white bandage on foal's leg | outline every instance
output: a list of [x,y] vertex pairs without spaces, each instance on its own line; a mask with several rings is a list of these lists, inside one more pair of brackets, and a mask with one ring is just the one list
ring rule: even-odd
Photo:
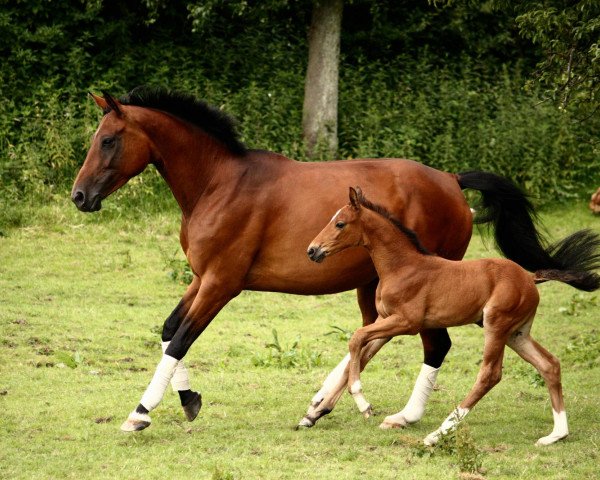
[[440,428],[430,434],[424,439],[424,443],[429,446],[433,446],[440,440],[442,436],[456,429],[458,425],[466,416],[469,413],[470,409],[466,408],[461,408],[459,405],[444,421],[440,427]]
[[434,368],[428,365],[423,364],[414,386],[413,391],[404,409],[397,414],[386,417],[381,427],[404,426],[419,421],[422,417],[424,413],[426,404],[430,395],[433,390],[438,374],[440,368]]
[[554,427],[552,432],[547,436],[540,438],[536,443],[537,446],[549,445],[556,442],[561,439],[567,437],[569,433],[566,413],[565,411],[557,412],[553,410],[554,423]]
[[[189,376],[186,368],[182,359],[177,363],[171,382],[172,389],[175,391],[183,391],[191,389],[189,381]],[[163,353],[165,353],[170,341],[161,343]]]
[[323,384],[321,388],[314,396],[311,401],[311,407],[319,404],[331,390],[333,388],[339,383],[342,376],[349,362],[350,358],[349,352],[338,365],[334,369],[327,377]]
[[157,367],[154,375],[151,381],[141,399],[140,404],[149,411],[153,410],[159,404],[163,397],[169,383],[173,375],[178,362],[175,358],[165,354],[163,356]]

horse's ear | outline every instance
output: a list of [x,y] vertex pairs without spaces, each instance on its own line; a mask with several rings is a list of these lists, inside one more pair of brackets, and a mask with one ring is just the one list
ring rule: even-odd
[[115,98],[108,93],[104,91],[102,91],[103,96],[103,100],[107,103],[107,109],[104,110],[105,115],[111,111],[114,111],[117,116],[120,117],[122,116],[122,112],[120,108],[120,102]]
[[355,209],[359,209],[360,205],[359,196],[360,188],[357,187],[357,189],[350,187],[349,192],[350,205]]
[[88,92],[89,94],[95,102],[103,111],[104,112],[109,109],[109,108],[108,104],[104,98],[96,95],[90,92]]

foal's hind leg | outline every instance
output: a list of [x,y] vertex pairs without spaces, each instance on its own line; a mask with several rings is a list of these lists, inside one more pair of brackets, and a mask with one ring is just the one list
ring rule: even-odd
[[540,446],[554,443],[568,436],[568,424],[563,400],[559,360],[532,339],[529,333],[531,321],[511,335],[507,344],[520,356],[526,361],[532,364],[544,379],[550,394],[554,420],[554,427],[552,432],[548,435],[539,439],[535,444]]
[[488,392],[500,381],[502,374],[502,367],[503,355],[506,342],[506,336],[502,333],[497,333],[485,329],[485,340],[482,363],[478,375],[476,382],[467,396],[451,414],[449,415],[438,429],[427,436],[424,440],[425,444],[431,446],[436,444],[443,435],[455,429],[462,420],[483,396]]

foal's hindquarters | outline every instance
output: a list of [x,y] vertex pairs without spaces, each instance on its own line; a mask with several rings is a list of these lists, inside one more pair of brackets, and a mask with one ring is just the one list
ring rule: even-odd
[[[491,390],[501,379],[504,350],[506,345],[535,367],[544,379],[549,390],[554,417],[554,429],[550,434],[537,440],[537,445],[551,444],[567,436],[568,429],[562,394],[559,360],[532,339],[530,330],[539,301],[539,295],[532,276],[511,262],[505,260],[485,261],[473,262],[471,266],[478,270],[501,267],[500,281],[497,277],[486,287],[486,281],[481,274],[475,277],[480,284],[467,286],[472,292],[479,293],[485,297],[480,306],[480,315],[465,321],[464,315],[468,308],[461,311],[455,309],[468,295],[460,295],[460,286],[453,296],[457,303],[448,300],[448,296],[433,295],[433,298],[441,299],[428,307],[438,309],[441,325],[448,326],[482,322],[484,337],[483,359],[476,382],[466,397],[444,421],[440,427],[425,438],[424,443],[431,446],[437,443],[443,435],[453,430],[485,394]],[[410,302],[404,302],[398,313],[379,318],[376,323],[357,330],[349,342],[350,358],[360,358],[362,348],[371,340],[403,334],[416,334],[423,325],[423,318],[410,318]],[[351,360],[348,373],[348,387],[359,409],[367,417],[370,413],[371,407],[364,397],[360,381],[360,368],[358,363]],[[439,312],[443,301],[450,310]],[[453,325],[448,324],[443,318],[453,319]],[[435,288],[435,280],[428,289]]]

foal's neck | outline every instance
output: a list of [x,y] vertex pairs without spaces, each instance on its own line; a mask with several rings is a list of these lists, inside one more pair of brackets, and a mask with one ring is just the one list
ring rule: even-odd
[[363,244],[369,252],[380,278],[387,273],[412,264],[413,262],[422,260],[424,255],[418,251],[416,247],[406,234],[401,231],[388,220],[376,213],[367,209],[363,209],[361,219],[363,230]]

